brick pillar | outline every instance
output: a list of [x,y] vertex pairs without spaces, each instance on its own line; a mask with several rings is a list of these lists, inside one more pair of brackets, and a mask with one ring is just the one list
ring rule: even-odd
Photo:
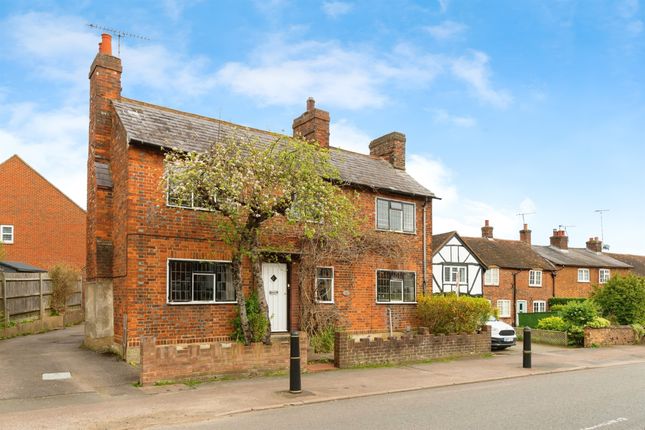
[[293,121],[293,137],[300,136],[307,140],[318,142],[321,147],[325,148],[329,148],[329,139],[330,117],[329,112],[315,108],[315,100],[310,96],[307,101],[307,110],[301,115]]
[[482,237],[492,239],[493,237],[493,227],[489,225],[489,220],[485,220],[485,224],[482,228],[481,226]]
[[147,385],[155,382],[156,380],[156,337],[141,336],[140,351],[141,368],[140,375],[140,381],[141,385]]
[[568,248],[568,237],[565,230],[559,229],[554,229],[553,234],[550,238],[550,245],[557,248],[565,250],[569,249]]
[[602,252],[602,241],[597,237],[591,237],[586,243],[586,248],[591,251],[594,252],[598,252],[596,253]]
[[531,245],[531,235],[532,231],[528,229],[528,225],[524,223],[522,231],[521,229],[520,232],[520,241],[527,243],[529,245]]

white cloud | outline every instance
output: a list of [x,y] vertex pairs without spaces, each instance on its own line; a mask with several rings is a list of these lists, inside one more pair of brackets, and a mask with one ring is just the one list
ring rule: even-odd
[[340,16],[344,15],[348,13],[353,9],[353,5],[349,3],[345,2],[337,1],[324,1],[322,7],[323,12],[328,16],[332,18],[336,18]]
[[478,51],[473,51],[469,57],[463,56],[457,59],[452,62],[452,70],[455,76],[470,85],[477,97],[484,102],[502,108],[509,106],[512,102],[512,97],[507,91],[493,89],[490,78],[489,58],[485,53]]
[[452,38],[464,32],[468,28],[463,24],[448,20],[446,20],[440,24],[433,26],[425,27],[425,29],[430,35],[436,39],[440,40],[444,40]]
[[438,0],[438,2],[440,10],[441,13],[445,13],[447,11],[449,4],[449,0]]
[[449,114],[446,110],[439,109],[434,112],[434,121],[441,124],[447,124],[459,127],[466,128],[470,128],[476,126],[477,122],[476,119],[468,116],[458,116]]
[[342,119],[336,122],[332,122],[330,126],[330,145],[351,151],[365,154],[369,154],[369,144],[372,139],[364,132],[345,119]]
[[452,182],[453,174],[451,170],[447,167],[439,160],[427,155],[409,154],[407,158],[406,167],[406,171],[422,185],[431,191],[437,196],[446,204],[451,206],[457,203],[458,199],[458,194],[456,186]]

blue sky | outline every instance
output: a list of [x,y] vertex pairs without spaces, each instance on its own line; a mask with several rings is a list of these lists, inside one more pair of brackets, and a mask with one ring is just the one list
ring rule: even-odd
[[0,2],[0,161],[17,153],[84,208],[87,152],[88,71],[100,41],[99,32],[85,26],[93,23],[145,36],[151,40],[125,38],[121,45],[124,96],[265,129],[291,133],[291,120],[303,112],[307,96],[316,97],[318,107],[331,112],[331,145],[367,153],[368,141],[393,130],[407,134],[408,171],[444,200],[434,202],[434,233],[456,229],[463,235],[478,235],[484,219],[490,219],[498,238],[517,238],[521,223],[518,212],[536,212],[527,217],[536,244],[546,244],[553,228],[566,224],[572,246],[583,246],[588,236],[601,236],[598,209],[611,209],[604,214],[604,237],[613,252],[645,253],[645,7],[636,0],[614,1],[285,1],[164,1],[56,2]]

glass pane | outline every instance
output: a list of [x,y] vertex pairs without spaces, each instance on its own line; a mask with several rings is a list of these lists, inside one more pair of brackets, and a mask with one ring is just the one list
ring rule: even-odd
[[464,267],[460,267],[459,269],[460,279],[459,283],[467,283],[467,275],[466,268]]
[[403,230],[407,232],[414,232],[414,205],[404,204],[403,207]]
[[407,302],[413,302],[416,300],[415,289],[415,273],[404,273],[404,283],[403,300]]
[[192,262],[178,261],[169,261],[169,268],[170,271],[169,276],[170,283],[169,290],[169,302],[186,302],[192,300],[192,271],[188,265]]
[[331,279],[318,279],[317,286],[317,297],[319,301],[332,301],[332,283]]
[[213,301],[214,285],[214,278],[213,274],[205,274],[195,273],[193,279],[193,287],[194,291],[193,298],[194,301]]
[[390,218],[390,230],[397,231],[402,231],[402,222],[403,217],[402,212],[401,210],[391,209],[390,210],[389,214]]
[[377,271],[377,302],[390,302],[390,272],[384,271]]
[[391,280],[390,283],[390,295],[391,301],[402,301],[403,299],[403,281],[401,280]]
[[333,269],[331,268],[317,268],[317,277],[320,278],[326,278],[331,279],[333,276]]
[[230,264],[222,263],[217,263],[214,268],[216,281],[215,288],[215,300],[219,302],[228,302],[235,301],[235,292],[232,281],[232,273]]
[[445,266],[444,269],[444,281],[447,282],[451,282],[451,269],[449,266]]
[[388,229],[389,227],[388,217],[389,205],[388,201],[377,199],[377,228],[382,229]]

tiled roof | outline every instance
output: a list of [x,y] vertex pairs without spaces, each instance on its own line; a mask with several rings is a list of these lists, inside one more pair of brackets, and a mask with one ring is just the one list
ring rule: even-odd
[[520,269],[532,269],[555,270],[554,266],[532,249],[530,245],[520,241],[482,238],[468,237],[462,237],[462,239],[472,250],[479,258],[482,262],[488,266],[496,266],[501,268]]
[[630,268],[631,266],[615,259],[605,254],[593,252],[585,248],[570,248],[566,250],[562,250],[558,248],[550,246],[533,246],[534,250],[554,264],[560,266],[588,267],[609,268]]
[[440,250],[453,236],[458,233],[455,231],[448,232],[434,235],[432,235],[432,252],[434,256]]
[[[124,127],[129,143],[134,141],[166,148],[198,152],[206,150],[209,145],[222,139],[241,133],[257,138],[260,144],[267,144],[285,136],[275,133],[246,127],[215,119],[204,117],[132,100],[123,98],[113,102],[116,112]],[[332,164],[338,169],[341,179],[350,184],[411,195],[434,197],[433,193],[421,185],[404,171],[394,168],[386,161],[365,155],[331,147],[330,156]]]
[[624,263],[631,265],[633,269],[634,274],[641,276],[645,276],[645,256],[625,254],[606,253],[611,257]]

